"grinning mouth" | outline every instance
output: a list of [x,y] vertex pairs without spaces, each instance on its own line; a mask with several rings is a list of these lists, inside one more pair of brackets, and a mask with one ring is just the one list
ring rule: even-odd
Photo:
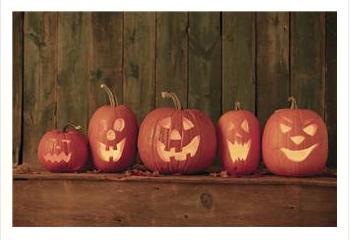
[[247,142],[243,143],[239,143],[236,141],[235,140],[233,144],[231,141],[227,140],[228,148],[231,159],[233,162],[238,161],[244,161],[246,160],[250,149],[251,142],[250,138]]
[[318,145],[319,144],[314,144],[308,148],[301,150],[291,150],[286,148],[282,148],[280,149],[285,155],[288,159],[293,161],[296,162],[301,162],[305,160]]
[[180,152],[176,152],[174,147],[169,150],[170,151],[165,150],[165,144],[158,140],[157,145],[157,151],[162,160],[168,162],[172,159],[179,161],[183,161],[187,159],[189,157],[193,157],[196,153],[197,152],[200,140],[200,136],[198,135],[192,139],[190,143],[183,147],[181,151]]
[[124,138],[118,143],[117,143],[115,147],[111,146],[107,146],[104,144],[100,142],[99,143],[99,150],[98,152],[101,159],[106,162],[111,162],[109,161],[115,162],[119,161],[124,149],[126,138]]
[[67,154],[63,152],[62,152],[58,154],[54,153],[55,154],[48,153],[44,155],[44,159],[47,161],[54,163],[57,163],[62,161],[67,163],[68,162],[70,161],[71,157],[71,153]]

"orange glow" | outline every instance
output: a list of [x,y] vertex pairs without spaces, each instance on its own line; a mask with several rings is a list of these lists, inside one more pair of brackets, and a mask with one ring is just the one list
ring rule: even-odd
[[247,158],[248,154],[250,150],[251,144],[251,140],[249,139],[248,141],[244,143],[240,143],[236,141],[235,140],[233,144],[231,141],[227,140],[227,143],[229,152],[231,159],[233,162],[238,161],[245,161]]
[[282,123],[280,125],[280,129],[282,133],[286,133],[290,131],[291,129],[292,128]]
[[280,149],[285,155],[289,160],[296,162],[301,162],[305,160],[313,151],[318,145],[319,144],[315,144],[310,147],[302,150],[291,150],[286,148],[282,148]]
[[100,142],[97,144],[99,144],[98,153],[99,156],[103,161],[108,162],[112,161],[115,162],[119,161],[124,149],[126,138],[124,138],[118,143],[117,143],[115,147],[113,146],[108,146]]
[[180,152],[176,152],[174,147],[169,150],[170,151],[165,150],[165,144],[158,140],[157,143],[157,150],[158,154],[161,158],[163,161],[170,162],[171,158],[173,158],[178,161],[184,161],[186,160],[188,156],[193,157],[197,153],[200,141],[200,137],[198,134],[197,136],[193,138],[191,142],[185,146],[184,146]]

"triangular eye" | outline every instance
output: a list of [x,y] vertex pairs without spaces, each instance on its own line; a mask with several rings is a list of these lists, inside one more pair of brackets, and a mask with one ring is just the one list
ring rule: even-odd
[[303,131],[307,134],[311,136],[314,136],[317,130],[317,125],[315,124],[311,124],[309,125],[304,128],[303,127]]
[[170,129],[171,125],[171,118],[169,117],[165,117],[167,118],[162,119],[159,123],[160,126],[167,129]]
[[280,123],[280,129],[282,133],[286,133],[290,131],[291,129],[291,127],[286,125],[282,123]]
[[193,123],[188,119],[184,117],[183,120],[183,126],[184,130],[188,130],[194,127]]
[[121,118],[119,118],[115,120],[113,125],[113,129],[120,132],[121,131],[123,130],[125,126],[125,121]]
[[245,120],[241,123],[241,127],[245,132],[249,133],[249,125],[247,120]]

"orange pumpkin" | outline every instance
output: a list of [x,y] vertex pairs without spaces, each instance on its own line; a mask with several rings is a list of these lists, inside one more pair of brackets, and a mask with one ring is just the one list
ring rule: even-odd
[[172,98],[176,108],[158,108],[147,114],[140,127],[138,142],[138,146],[140,157],[146,167],[153,171],[157,171],[161,173],[180,173],[182,174],[199,172],[204,170],[211,164],[214,159],[216,150],[216,136],[215,129],[209,117],[197,110],[193,109],[182,110],[180,102],[175,93],[162,92],[162,98]]
[[109,106],[105,105],[97,109],[91,118],[89,123],[88,136],[93,158],[94,165],[99,170],[103,172],[119,172],[124,170],[133,163],[136,151],[137,127],[137,122],[135,114],[125,105],[118,105],[118,101],[108,87],[104,84],[100,85],[106,92],[109,98],[110,104]]
[[79,132],[80,126],[75,126],[71,124],[67,124],[62,130],[56,129],[48,132],[44,134],[39,143],[38,150],[38,157],[43,167],[52,172],[75,172],[83,169],[87,163],[88,153],[88,142],[86,138],[83,134]]
[[327,129],[324,122],[318,114],[313,111],[306,109],[298,109],[295,98],[290,97],[291,106],[290,109],[280,109],[275,111],[268,120],[265,127],[262,140],[263,159],[266,166],[271,172],[278,175],[293,176],[304,176],[318,174],[324,169],[328,153],[328,140]]
[[218,126],[217,130],[219,155],[223,164],[225,170],[232,175],[240,175],[249,174],[255,171],[258,166],[260,158],[260,129],[259,122],[253,113],[240,109],[240,102],[235,102],[235,111],[230,111],[221,116],[218,122]]

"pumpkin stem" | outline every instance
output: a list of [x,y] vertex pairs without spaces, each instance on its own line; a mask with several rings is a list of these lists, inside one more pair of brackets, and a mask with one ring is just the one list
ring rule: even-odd
[[105,91],[107,94],[109,98],[110,104],[113,108],[114,107],[119,105],[116,97],[115,97],[110,89],[111,88],[106,87],[108,86],[104,84],[101,84],[100,87],[105,90]]
[[234,110],[237,111],[241,110],[240,102],[239,101],[235,101],[234,104]]
[[291,103],[290,108],[291,109],[297,109],[298,107],[296,101],[296,99],[292,96],[288,98],[288,102],[290,102]]
[[179,110],[181,110],[182,109],[180,100],[179,99],[175,93],[173,92],[166,92],[165,91],[161,92],[162,99],[163,98],[171,98],[174,104],[176,109]]
[[76,130],[80,130],[82,127],[79,125],[75,125],[71,123],[68,123],[64,126],[63,131],[64,132],[68,132],[66,131],[70,128],[72,128]]

